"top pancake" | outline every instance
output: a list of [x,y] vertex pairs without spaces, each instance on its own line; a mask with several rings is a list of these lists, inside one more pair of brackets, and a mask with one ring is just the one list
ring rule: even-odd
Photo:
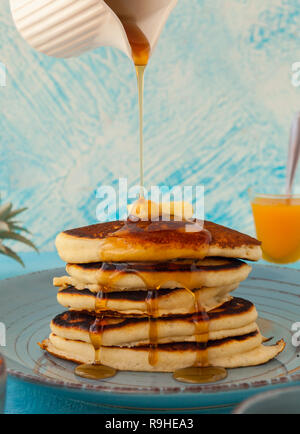
[[[226,227],[207,221],[203,224],[205,231],[187,232],[182,229],[183,225],[178,231],[174,222],[164,222],[163,230],[149,230],[149,226],[156,222],[145,221],[131,222],[129,226],[135,230],[127,231],[125,221],[114,221],[112,222],[102,223],[66,231],[59,234],[56,239],[56,245],[59,255],[65,262],[74,263],[90,263],[102,261],[164,261],[181,258],[192,258],[201,259],[205,256],[213,256],[237,258],[255,261],[261,259],[261,243],[252,237]],[[207,246],[206,230],[211,234],[211,240]]]

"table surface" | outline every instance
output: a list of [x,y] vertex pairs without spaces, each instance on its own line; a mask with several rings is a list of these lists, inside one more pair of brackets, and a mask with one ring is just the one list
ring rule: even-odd
[[[37,386],[9,376],[7,384],[7,392],[5,412],[7,414],[78,414],[89,414],[98,413],[97,405],[70,399],[59,397],[55,391],[48,388]],[[27,268],[22,268],[19,264],[6,257],[1,257],[0,262],[0,279],[4,279],[41,270],[59,267],[63,267],[64,263],[60,259],[56,253],[52,252],[38,254],[29,252],[21,255]],[[300,268],[300,262],[291,265],[292,268]]]

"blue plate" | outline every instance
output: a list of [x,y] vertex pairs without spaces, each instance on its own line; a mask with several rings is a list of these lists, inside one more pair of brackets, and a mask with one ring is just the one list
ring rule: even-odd
[[234,414],[300,414],[300,387],[290,387],[276,390],[273,390],[256,395],[248,399],[238,406],[234,412]]
[[75,376],[73,363],[57,359],[42,352],[37,344],[49,335],[49,323],[54,316],[63,310],[56,301],[56,291],[52,284],[53,277],[64,274],[64,269],[45,271],[6,280],[0,282],[0,321],[5,323],[7,330],[7,347],[1,350],[6,359],[9,374],[27,381],[47,387],[55,388],[56,393],[66,397],[97,404],[98,410],[104,413],[123,412],[187,412],[228,411],[247,397],[262,391],[290,384],[300,384],[300,360],[297,348],[292,345],[292,336],[291,327],[293,323],[300,321],[300,270],[255,265],[250,276],[234,294],[250,300],[255,304],[260,316],[259,325],[264,336],[273,337],[271,344],[283,337],[287,345],[285,350],[277,359],[259,367],[233,369],[228,371],[229,375],[225,380],[214,384],[198,385],[189,385],[174,381],[171,374],[120,372],[113,378],[97,382],[83,379]]

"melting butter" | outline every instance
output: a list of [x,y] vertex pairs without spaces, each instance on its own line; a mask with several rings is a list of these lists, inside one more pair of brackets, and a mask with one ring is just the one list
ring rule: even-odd
[[178,201],[157,203],[150,200],[146,200],[144,197],[140,197],[137,201],[130,205],[128,205],[128,211],[130,216],[138,218],[144,221],[149,220],[157,220],[161,217],[173,217],[173,220],[178,221],[182,220],[187,221],[192,219],[194,212],[193,207],[190,203],[183,201]]

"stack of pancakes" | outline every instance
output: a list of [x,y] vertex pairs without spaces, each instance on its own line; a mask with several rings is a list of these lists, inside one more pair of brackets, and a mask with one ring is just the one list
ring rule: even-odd
[[229,368],[262,364],[272,359],[282,351],[285,345],[282,340],[275,345],[262,345],[265,340],[256,324],[257,313],[253,303],[230,295],[249,274],[252,267],[240,259],[255,261],[261,258],[260,242],[250,237],[206,220],[203,231],[183,230],[183,226],[168,222],[154,224],[148,221],[114,221],[66,231],[58,235],[56,244],[60,257],[68,263],[66,268],[68,275],[54,279],[54,285],[59,287],[58,302],[69,309],[52,320],[50,337],[41,344],[42,348],[55,356],[83,364],[99,363],[119,370],[172,372],[178,369],[193,366],[215,366]]

